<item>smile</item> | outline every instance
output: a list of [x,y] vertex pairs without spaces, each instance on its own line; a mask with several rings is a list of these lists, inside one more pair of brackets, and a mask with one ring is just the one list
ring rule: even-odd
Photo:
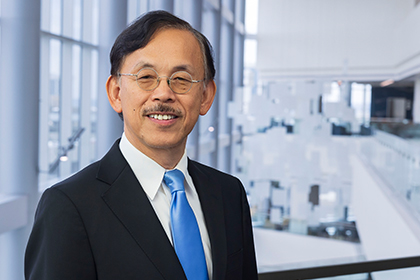
[[171,115],[154,114],[153,114],[151,115],[148,116],[148,117],[159,120],[170,120],[176,118],[175,116]]

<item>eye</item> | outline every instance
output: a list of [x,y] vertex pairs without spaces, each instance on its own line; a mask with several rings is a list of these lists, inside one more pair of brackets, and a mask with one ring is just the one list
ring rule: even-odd
[[157,73],[152,69],[148,68],[144,68],[139,71],[137,75],[137,80],[140,81],[156,80],[157,78]]
[[189,79],[182,77],[177,76],[173,78],[173,80],[184,81],[189,81]]
[[138,80],[143,80],[152,79],[156,79],[156,77],[151,75],[141,75],[143,76],[138,76]]
[[192,78],[190,74],[186,72],[180,71],[182,72],[178,72],[173,75],[172,80],[178,82],[187,82],[187,83],[192,81]]

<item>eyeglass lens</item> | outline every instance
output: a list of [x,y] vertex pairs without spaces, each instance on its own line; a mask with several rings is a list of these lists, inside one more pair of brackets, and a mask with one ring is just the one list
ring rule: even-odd
[[[190,74],[184,71],[175,72],[168,80],[170,88],[176,93],[185,93],[191,88],[192,84],[192,78]],[[150,91],[156,88],[158,85],[160,78],[156,72],[156,71],[150,68],[144,68],[139,71],[137,75],[137,82],[140,88],[147,91]]]

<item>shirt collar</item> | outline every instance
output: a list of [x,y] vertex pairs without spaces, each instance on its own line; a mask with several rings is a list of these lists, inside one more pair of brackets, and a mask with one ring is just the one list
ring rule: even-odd
[[[141,152],[131,144],[123,132],[119,146],[122,153],[124,157],[127,161],[134,173],[139,182],[146,193],[151,200],[153,200],[158,192],[163,180],[164,174],[167,170],[150,158]],[[191,186],[192,180],[188,172],[188,159],[185,151],[181,159],[178,163],[175,169],[179,169],[184,175],[188,184],[186,184]]]

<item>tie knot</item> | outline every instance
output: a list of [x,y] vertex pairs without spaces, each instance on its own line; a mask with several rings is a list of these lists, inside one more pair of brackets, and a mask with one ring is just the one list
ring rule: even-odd
[[180,170],[176,169],[165,172],[164,177],[163,179],[165,183],[169,188],[171,192],[172,193],[178,191],[184,191],[184,175]]

